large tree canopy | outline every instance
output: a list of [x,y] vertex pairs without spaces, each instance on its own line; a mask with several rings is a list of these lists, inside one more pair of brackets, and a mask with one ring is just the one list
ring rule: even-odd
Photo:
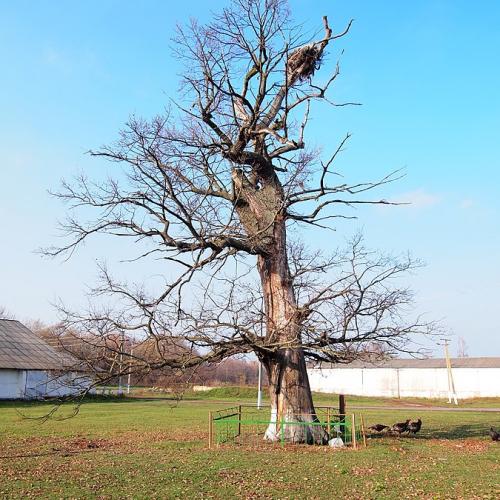
[[[122,330],[158,348],[158,355],[144,361],[139,354],[122,353],[127,360],[117,366],[124,372],[167,368],[183,370],[243,353],[255,353],[264,364],[270,381],[273,421],[315,420],[305,363],[307,358],[319,361],[350,361],[377,344],[390,351],[405,350],[409,335],[429,329],[419,321],[405,322],[403,313],[411,301],[411,293],[398,285],[397,277],[416,265],[409,257],[397,260],[367,251],[358,237],[348,250],[328,256],[286,236],[291,227],[307,227],[326,232],[340,215],[339,207],[388,202],[365,197],[371,190],[395,179],[397,174],[362,183],[339,183],[333,164],[349,137],[341,139],[326,158],[306,145],[308,125],[316,105],[337,106],[349,104],[332,102],[328,94],[340,72],[338,62],[321,82],[316,73],[321,66],[330,66],[326,51],[350,30],[351,22],[335,34],[326,16],[317,24],[321,29],[315,38],[305,39],[300,25],[293,24],[285,0],[235,0],[209,23],[179,28],[175,40],[175,54],[184,64],[181,93],[164,114],[151,120],[131,119],[116,143],[91,153],[115,162],[120,174],[106,182],[94,183],[85,176],[64,185],[57,195],[69,203],[71,214],[63,228],[69,237],[67,245],[49,251],[55,255],[73,252],[80,243],[98,232],[130,240],[131,259],[153,259],[161,271],[169,261],[178,271],[176,276],[165,280],[164,287],[132,286],[116,281],[103,266],[99,285],[92,293],[95,305],[83,314],[66,311],[66,326],[84,330],[87,338],[99,343],[107,336]],[[316,427],[287,426],[286,438],[296,441],[324,440],[328,437]],[[182,342],[182,350],[161,350],[165,337]],[[276,439],[278,423],[270,425],[266,438]],[[105,296],[117,298],[105,307],[98,300]]]

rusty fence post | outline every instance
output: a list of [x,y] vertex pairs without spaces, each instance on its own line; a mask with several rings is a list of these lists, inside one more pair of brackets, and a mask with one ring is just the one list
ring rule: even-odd
[[342,394],[340,394],[339,397],[339,414],[341,415],[345,415],[345,396]]
[[364,418],[362,414],[360,415],[361,423],[361,431],[364,447],[367,447],[367,442],[365,428],[364,422]]
[[345,408],[345,397],[343,394],[339,394],[339,427],[341,431],[341,435],[343,440],[345,441],[347,436],[346,432],[345,421],[345,417],[346,413]]

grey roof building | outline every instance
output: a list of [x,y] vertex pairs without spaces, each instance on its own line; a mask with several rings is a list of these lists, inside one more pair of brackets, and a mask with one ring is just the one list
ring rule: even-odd
[[0,399],[19,399],[65,396],[77,393],[92,383],[91,379],[78,368],[79,361],[69,355],[58,351],[49,345],[20,322],[15,320],[0,319]]
[[55,370],[62,370],[70,368],[78,362],[75,359],[68,355],[59,352],[45,342],[21,323],[15,320],[0,319],[0,369]]
[[[383,360],[374,360],[373,362],[360,360],[356,360],[349,363],[319,363],[310,365],[311,368],[322,367],[320,368],[364,369],[386,368],[405,369],[415,369],[446,368],[446,358],[426,358],[420,359],[410,358],[406,359],[398,358],[390,358]],[[500,368],[500,357],[465,357],[461,358],[450,358],[452,368]]]

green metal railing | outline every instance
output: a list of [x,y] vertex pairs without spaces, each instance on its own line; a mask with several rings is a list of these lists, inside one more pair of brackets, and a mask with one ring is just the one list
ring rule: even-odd
[[209,447],[227,444],[256,444],[256,442],[263,442],[266,430],[271,426],[275,428],[275,434],[279,437],[278,442],[283,446],[288,443],[294,427],[322,428],[328,439],[340,437],[345,445],[355,447],[363,438],[362,427],[357,423],[355,414],[340,415],[335,407],[317,407],[315,415],[299,415],[298,418],[303,420],[289,421],[282,418],[274,421],[266,417],[270,414],[270,406],[259,409],[255,406],[247,405],[238,405],[209,413]]

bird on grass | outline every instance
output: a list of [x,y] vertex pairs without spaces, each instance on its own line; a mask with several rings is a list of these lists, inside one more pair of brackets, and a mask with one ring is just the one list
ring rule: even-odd
[[375,432],[380,433],[384,431],[389,429],[389,426],[381,424],[376,424],[371,426],[370,425],[369,429]]
[[410,422],[410,419],[408,419],[404,422],[395,423],[390,430],[400,435],[403,433],[408,431],[408,426]]
[[500,441],[500,433],[496,431],[495,431],[493,427],[491,427],[489,433],[491,437],[492,441]]
[[419,432],[421,428],[422,424],[422,420],[419,418],[418,420],[414,421],[410,421],[407,427],[408,433],[412,433],[415,434]]

